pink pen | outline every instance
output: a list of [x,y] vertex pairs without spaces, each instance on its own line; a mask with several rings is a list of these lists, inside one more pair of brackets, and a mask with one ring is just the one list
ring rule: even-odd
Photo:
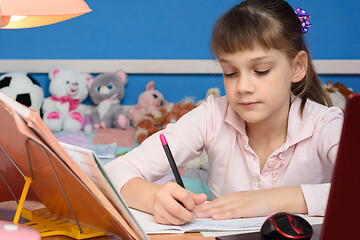
[[169,146],[165,137],[163,134],[160,134],[160,138],[161,144],[162,144],[167,157],[173,173],[177,183],[178,184],[182,187],[185,188],[185,187],[182,180],[175,162],[172,154],[170,150]]

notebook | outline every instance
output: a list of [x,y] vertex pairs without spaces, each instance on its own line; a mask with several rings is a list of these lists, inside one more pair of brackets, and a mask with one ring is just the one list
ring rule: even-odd
[[[360,165],[360,94],[353,94],[349,96],[345,110],[343,127],[336,161],[334,169],[331,187],[323,225],[319,225],[313,226],[314,233],[311,240],[328,240],[351,239],[356,239],[360,238],[356,232],[359,227],[357,218],[360,216]],[[259,231],[254,233],[217,237],[216,240],[264,240]]]

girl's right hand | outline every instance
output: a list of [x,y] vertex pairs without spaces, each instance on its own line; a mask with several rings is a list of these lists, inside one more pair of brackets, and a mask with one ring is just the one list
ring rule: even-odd
[[183,188],[176,183],[170,182],[161,187],[160,190],[156,193],[153,208],[153,213],[155,220],[159,223],[163,224],[182,225],[187,223],[193,221],[195,217],[194,210],[195,206],[202,204],[207,200],[207,196],[204,194],[195,194]]

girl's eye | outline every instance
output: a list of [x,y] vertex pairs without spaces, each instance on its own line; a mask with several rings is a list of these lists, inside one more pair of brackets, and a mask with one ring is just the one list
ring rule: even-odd
[[108,89],[112,89],[113,87],[114,86],[110,83],[106,85],[108,86],[107,87]]
[[230,73],[223,73],[224,76],[228,78],[231,77],[235,76],[237,73],[238,72],[234,72]]
[[269,73],[270,71],[270,69],[263,71],[259,71],[255,70],[254,72],[259,75],[265,75]]

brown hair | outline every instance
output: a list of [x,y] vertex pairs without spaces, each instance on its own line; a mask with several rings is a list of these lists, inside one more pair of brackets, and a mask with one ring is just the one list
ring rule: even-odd
[[294,94],[302,99],[300,110],[302,114],[307,98],[324,105],[332,106],[331,100],[327,94],[315,70],[304,39],[300,20],[294,10],[286,1],[280,0],[247,0],[235,6],[229,11],[218,19],[213,28],[211,43],[211,49],[214,56],[217,57],[224,53],[233,53],[247,49],[252,49],[255,41],[267,49],[277,49],[284,52],[289,59],[293,59],[300,51],[305,51],[309,57],[306,76],[300,81],[292,84],[291,90]]

